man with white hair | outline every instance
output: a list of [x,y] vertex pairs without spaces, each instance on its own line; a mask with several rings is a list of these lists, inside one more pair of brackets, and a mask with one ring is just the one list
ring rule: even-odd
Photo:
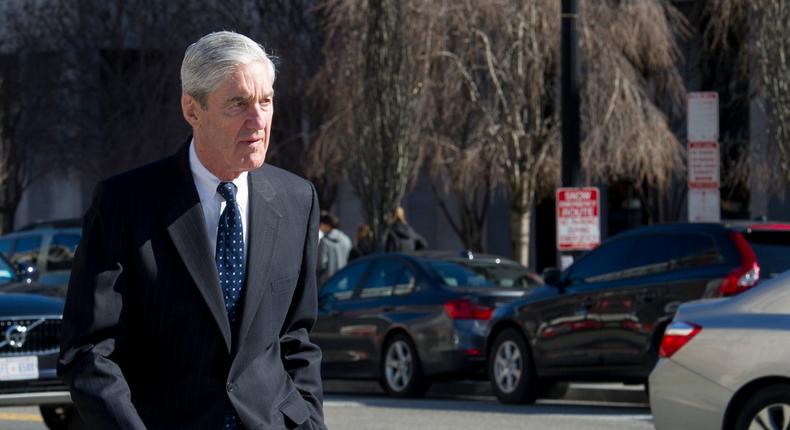
[[83,234],[72,272],[63,318],[62,342],[58,373],[70,388],[77,410],[91,429],[324,429],[319,348],[308,339],[316,317],[316,248],[319,209],[314,187],[308,181],[264,163],[269,141],[273,111],[275,67],[260,45],[246,37],[229,31],[208,34],[187,49],[181,69],[183,115],[194,133],[175,155],[98,183],[92,205],[84,217]]

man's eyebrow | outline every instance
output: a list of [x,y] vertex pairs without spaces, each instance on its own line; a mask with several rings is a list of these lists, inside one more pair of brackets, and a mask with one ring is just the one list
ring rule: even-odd
[[236,96],[228,99],[227,102],[233,103],[240,102],[250,102],[248,101],[252,98],[249,96]]

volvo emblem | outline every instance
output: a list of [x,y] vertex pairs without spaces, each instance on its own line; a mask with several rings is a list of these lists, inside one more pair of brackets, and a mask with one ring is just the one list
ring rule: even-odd
[[8,345],[14,348],[22,348],[25,342],[27,333],[28,331],[28,327],[15,324],[11,326],[7,329],[5,334],[6,340]]

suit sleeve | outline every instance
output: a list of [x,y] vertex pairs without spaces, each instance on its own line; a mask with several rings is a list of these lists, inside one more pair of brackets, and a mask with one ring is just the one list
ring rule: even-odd
[[310,429],[325,429],[322,406],[323,396],[320,372],[321,354],[319,347],[310,341],[309,334],[313,327],[317,316],[316,262],[319,212],[319,205],[315,188],[310,184],[312,196],[307,234],[304,241],[302,261],[298,283],[279,342],[281,346],[283,364],[296,387],[304,399],[310,412]]
[[121,340],[120,331],[124,302],[124,289],[126,285],[122,252],[123,225],[117,199],[106,198],[112,195],[103,184],[98,184],[93,202],[84,219],[82,238],[78,247],[72,271],[64,310],[61,340],[61,350],[58,362],[58,375],[70,388],[72,399],[89,428],[144,429],[144,425],[132,404],[130,390],[119,366],[112,358],[117,344]]

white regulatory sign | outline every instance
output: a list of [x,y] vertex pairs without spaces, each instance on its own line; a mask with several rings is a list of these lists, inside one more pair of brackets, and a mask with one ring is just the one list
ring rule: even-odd
[[717,142],[719,139],[719,104],[717,92],[688,92],[687,127],[687,142]]
[[692,189],[719,189],[720,183],[719,144],[716,142],[688,142],[688,186]]
[[688,196],[688,216],[690,222],[718,222],[721,220],[720,207],[720,194],[719,189],[696,189],[690,188]]

